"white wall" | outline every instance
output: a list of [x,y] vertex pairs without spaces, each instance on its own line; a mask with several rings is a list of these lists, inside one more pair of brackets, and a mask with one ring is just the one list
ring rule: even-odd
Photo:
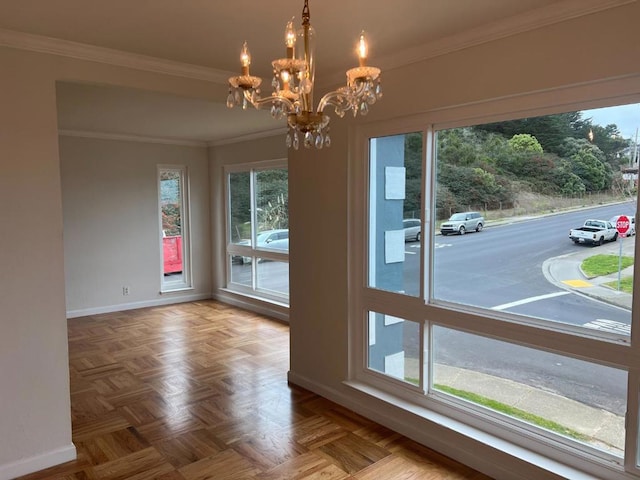
[[12,74],[0,76],[0,170],[0,202],[3,212],[0,233],[0,263],[2,267],[0,290],[0,478],[10,478],[21,472],[22,464],[39,465],[64,461],[76,456],[71,440],[68,363],[64,296],[62,220],[60,178],[58,168],[55,87],[45,74],[46,66],[21,62],[15,52],[0,50],[0,64]]
[[[0,203],[3,207],[0,235],[0,386],[0,478],[8,478],[72,458],[65,306],[63,251],[63,218],[55,98],[55,80],[103,83],[225,101],[227,88],[203,81],[0,47],[0,151]],[[399,430],[433,431],[444,442],[483,456],[488,450],[426,423],[417,423],[412,416],[379,403],[366,402],[342,384],[348,373],[348,294],[346,276],[348,269],[348,163],[357,161],[348,151],[347,120],[333,120],[332,127],[333,147],[321,152],[298,152],[290,158],[291,252],[291,378],[375,417],[392,419]],[[441,107],[639,72],[640,49],[636,24],[640,14],[638,1],[628,5],[439,57],[401,69],[384,72],[385,98],[373,108],[366,121],[391,118]],[[237,154],[258,158],[272,158],[262,141],[245,145],[213,148],[214,179],[220,174],[220,165]],[[215,255],[221,252],[219,237],[222,220],[217,210],[212,231],[216,232]],[[423,87],[415,96],[407,95],[407,78],[410,85]],[[213,181],[213,199],[219,200],[219,181]],[[83,295],[69,294],[75,301]]]
[[[428,439],[431,445],[485,470],[496,472],[499,478],[556,478],[524,463],[519,464],[509,457],[430,422],[356,392],[343,382],[349,378],[349,316],[350,294],[346,278],[349,266],[349,242],[348,177],[350,167],[363,160],[350,153],[349,127],[341,120],[332,119],[331,129],[334,143],[328,150],[292,152],[289,160],[291,249],[290,256],[291,309],[290,314],[291,348],[290,380],[331,398],[415,438]],[[640,17],[640,3],[634,3],[434,58],[383,74],[384,96],[360,122],[391,120],[450,106],[461,105],[591,82],[602,79],[640,73],[640,46],[637,36],[637,21]],[[559,91],[553,100],[558,106],[567,101]]]
[[[0,479],[7,479],[75,458],[75,449],[71,441],[71,426],[65,294],[62,199],[56,106],[55,80],[83,81],[142,88],[168,93],[224,101],[227,89],[207,82],[56,56],[0,47],[0,64],[5,74],[0,77],[0,203],[3,207],[0,237],[0,371]],[[204,262],[211,264],[203,253]]]
[[[211,262],[208,165],[206,148],[61,136],[59,141],[62,183],[65,265],[66,303],[68,316],[78,316],[99,311],[114,311],[162,302],[171,302],[198,297],[209,298],[211,294]],[[186,165],[190,181],[190,212],[193,289],[185,291],[160,294],[162,264],[160,251],[158,206],[157,165]],[[130,296],[123,296],[123,286],[130,287]]]

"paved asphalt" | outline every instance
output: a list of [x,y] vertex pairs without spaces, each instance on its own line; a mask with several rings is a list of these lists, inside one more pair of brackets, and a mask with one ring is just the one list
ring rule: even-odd
[[[444,384],[490,398],[557,423],[587,436],[590,444],[619,456],[623,455],[625,435],[624,418],[604,410],[587,406],[562,396],[513,381],[454,367],[440,366],[438,370],[438,377],[433,382]],[[623,255],[634,256],[635,244],[635,237],[630,237],[593,248],[586,246],[572,253],[544,261],[543,270],[546,279],[561,288],[630,310],[632,302],[632,295],[620,292],[615,288],[607,287],[605,283],[618,280],[618,273],[602,277],[589,278],[582,272],[580,265],[585,258],[598,254],[619,254],[621,250]],[[633,265],[620,273],[622,278],[633,274]],[[620,326],[601,325],[602,330],[614,330]]]

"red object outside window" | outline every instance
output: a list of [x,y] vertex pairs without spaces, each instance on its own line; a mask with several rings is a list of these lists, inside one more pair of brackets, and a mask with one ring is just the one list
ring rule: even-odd
[[168,236],[163,238],[163,248],[164,270],[164,274],[176,273],[177,272],[182,272],[183,267],[182,262],[182,236]]

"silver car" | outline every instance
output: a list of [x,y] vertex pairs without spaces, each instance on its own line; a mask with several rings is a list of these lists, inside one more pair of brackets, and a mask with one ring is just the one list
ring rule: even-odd
[[420,219],[403,219],[403,227],[404,231],[405,241],[420,241],[421,233],[421,223]]
[[469,231],[474,231],[479,232],[483,229],[485,222],[484,217],[478,212],[471,212],[454,213],[447,221],[442,223],[440,227],[440,231],[443,236],[455,233],[462,235]]

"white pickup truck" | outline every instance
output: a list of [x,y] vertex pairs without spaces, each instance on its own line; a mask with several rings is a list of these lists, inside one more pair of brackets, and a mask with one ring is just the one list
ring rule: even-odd
[[610,222],[604,220],[590,219],[585,221],[584,225],[579,228],[571,229],[569,233],[570,239],[575,243],[587,243],[595,245],[601,245],[606,241],[613,241],[617,240],[618,234],[616,227]]

